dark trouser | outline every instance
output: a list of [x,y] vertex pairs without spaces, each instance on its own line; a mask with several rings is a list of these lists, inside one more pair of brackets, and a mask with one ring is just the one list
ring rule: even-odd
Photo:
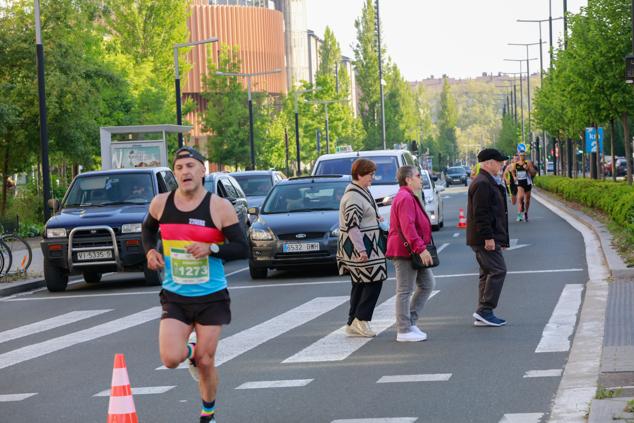
[[362,321],[371,321],[374,310],[382,288],[383,281],[376,282],[352,282],[352,285],[350,297],[350,305],[348,321],[349,326],[355,318]]
[[483,247],[472,247],[475,253],[477,261],[480,267],[479,280],[479,301],[477,311],[478,313],[491,311],[496,308],[498,303],[507,270],[503,255],[500,248],[497,246],[495,251],[488,251]]

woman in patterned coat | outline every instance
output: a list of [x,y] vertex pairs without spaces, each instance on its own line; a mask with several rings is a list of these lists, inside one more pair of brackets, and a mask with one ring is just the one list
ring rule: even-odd
[[350,307],[346,331],[347,336],[372,337],[376,335],[369,325],[384,281],[387,277],[387,268],[385,256],[386,244],[386,239],[381,228],[383,218],[379,218],[377,205],[368,189],[372,182],[376,169],[375,163],[371,160],[360,158],[353,163],[351,171],[353,182],[348,185],[340,203],[339,222],[339,235],[337,255],[337,261],[340,274],[350,273],[352,284],[350,299]]

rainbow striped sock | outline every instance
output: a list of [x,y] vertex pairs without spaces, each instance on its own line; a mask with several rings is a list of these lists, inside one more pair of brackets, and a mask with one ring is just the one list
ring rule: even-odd
[[203,418],[211,420],[215,414],[215,400],[210,402],[205,402],[207,401],[202,400],[201,419],[201,421],[204,421]]

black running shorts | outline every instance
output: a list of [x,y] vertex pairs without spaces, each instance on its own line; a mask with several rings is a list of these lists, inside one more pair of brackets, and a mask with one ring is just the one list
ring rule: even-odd
[[519,180],[517,185],[523,188],[525,192],[530,192],[532,188],[532,184],[527,184],[529,183],[525,180]]
[[227,289],[222,291],[202,297],[184,297],[165,290],[161,290],[160,294],[160,302],[162,306],[162,312],[161,319],[172,318],[189,325],[196,323],[203,325],[211,325],[216,326],[229,324],[231,320],[230,300]]
[[517,195],[517,186],[514,181],[510,181],[509,186],[511,195],[513,196]]

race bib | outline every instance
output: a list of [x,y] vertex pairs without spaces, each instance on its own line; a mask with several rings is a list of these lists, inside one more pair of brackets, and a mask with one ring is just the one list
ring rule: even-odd
[[517,178],[523,180],[527,179],[527,172],[524,170],[518,170],[517,173]]
[[207,257],[197,259],[185,250],[172,248],[170,252],[172,279],[175,283],[184,284],[197,284],[204,283],[209,281],[209,266]]

